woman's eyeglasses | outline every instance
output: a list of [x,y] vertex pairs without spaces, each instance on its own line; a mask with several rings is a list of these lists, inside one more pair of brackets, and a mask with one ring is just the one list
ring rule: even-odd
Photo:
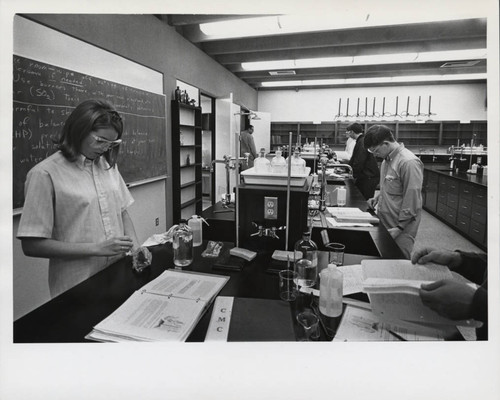
[[94,134],[91,134],[92,138],[96,141],[97,144],[103,147],[107,146],[108,150],[109,148],[113,148],[120,145],[122,142],[122,140],[121,139],[113,140],[108,140],[104,138],[98,136]]

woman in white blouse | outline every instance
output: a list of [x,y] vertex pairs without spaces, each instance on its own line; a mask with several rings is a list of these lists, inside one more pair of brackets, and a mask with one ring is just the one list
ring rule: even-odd
[[128,252],[139,248],[133,224],[127,210],[133,200],[115,164],[123,131],[123,120],[108,102],[97,100],[88,100],[78,105],[68,118],[57,142],[59,150],[29,170],[25,185],[25,200],[17,237],[21,239],[24,252],[27,256],[49,258],[49,286],[52,298],[113,263]]

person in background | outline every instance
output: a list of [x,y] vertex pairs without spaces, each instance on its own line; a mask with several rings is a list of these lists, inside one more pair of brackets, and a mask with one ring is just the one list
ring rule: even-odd
[[139,247],[133,223],[127,211],[133,200],[116,166],[116,161],[123,131],[123,121],[117,111],[107,102],[98,100],[87,100],[78,105],[67,119],[57,141],[58,151],[36,165],[28,172],[25,184],[25,200],[17,236],[22,242],[23,251],[27,256],[49,258],[49,286],[51,297],[56,296],[108,266],[132,250],[135,254],[148,251]]
[[[356,144],[356,140],[351,137],[351,130],[350,128],[352,124],[346,128],[346,134],[348,137],[346,141],[345,150],[346,154],[347,153],[349,157],[349,159],[345,161],[349,161],[352,156],[354,149],[354,148]],[[356,124],[359,125],[361,124]]]
[[366,200],[374,197],[375,191],[380,179],[380,174],[377,162],[373,154],[365,150],[364,141],[363,127],[358,123],[352,123],[347,128],[350,138],[354,140],[355,144],[352,155],[348,163],[352,168],[356,186],[360,191]]
[[442,250],[430,248],[425,248],[413,253],[411,260],[414,264],[425,264],[431,262],[447,266],[453,271],[458,273],[470,281],[478,285],[474,287],[465,282],[447,279],[421,285],[420,296],[424,304],[443,316],[455,320],[474,319],[484,324],[476,330],[477,340],[488,340],[488,329],[487,318],[488,314],[487,299],[487,254]]
[[384,125],[374,125],[367,130],[364,140],[364,145],[366,149],[376,156],[383,159],[380,171],[380,190],[376,195],[368,200],[368,206],[372,209],[377,209],[378,216],[404,254],[406,258],[410,258],[421,217],[422,205],[423,162],[401,144],[396,141],[390,129]]
[[240,157],[245,157],[245,153],[249,153],[248,164],[246,167],[243,163],[241,165],[243,170],[253,167],[254,163],[254,159],[258,157],[258,154],[255,145],[254,139],[252,135],[254,131],[253,125],[249,125],[248,129],[241,132],[240,135]]

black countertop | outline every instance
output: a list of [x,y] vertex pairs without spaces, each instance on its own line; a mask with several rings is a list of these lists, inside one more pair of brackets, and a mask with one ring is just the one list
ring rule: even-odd
[[431,171],[438,173],[438,174],[457,179],[461,181],[467,182],[487,187],[487,176],[478,176],[475,174],[471,174],[464,172],[456,172],[449,169],[449,165],[445,164],[439,164],[424,164],[425,169]]

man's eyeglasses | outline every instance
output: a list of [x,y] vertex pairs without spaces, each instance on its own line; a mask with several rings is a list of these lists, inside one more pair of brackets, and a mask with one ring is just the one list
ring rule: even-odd
[[382,143],[374,147],[370,148],[367,149],[367,151],[373,154],[377,153],[380,148],[384,143]]
[[91,134],[92,138],[96,141],[97,144],[103,147],[107,146],[108,150],[109,148],[113,148],[120,145],[122,142],[122,140],[120,139],[114,140],[112,141],[98,136],[94,134]]

